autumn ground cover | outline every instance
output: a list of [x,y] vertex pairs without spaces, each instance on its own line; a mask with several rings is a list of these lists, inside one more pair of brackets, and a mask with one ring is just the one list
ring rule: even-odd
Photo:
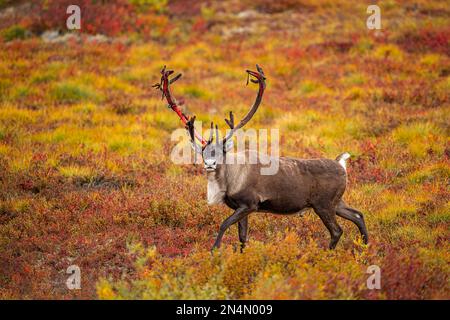
[[[83,28],[64,41],[47,41],[41,36],[46,30],[64,30],[66,1],[0,1],[0,299],[22,298],[69,299],[185,298],[320,299],[449,299],[449,237],[450,207],[449,178],[450,8],[445,1],[380,1],[382,30],[367,30],[367,3],[351,1],[312,0],[248,1],[81,1]],[[222,220],[232,213],[227,207],[206,205],[206,177],[200,166],[173,164],[170,159],[172,131],[181,125],[151,85],[159,80],[159,72],[164,63],[185,75],[172,89],[188,114],[196,114],[198,119],[224,124],[223,118],[231,110],[241,117],[255,97],[255,87],[245,87],[245,69],[254,67],[257,62],[265,68],[268,86],[262,105],[250,124],[254,128],[280,128],[280,154],[302,158],[331,157],[347,150],[352,156],[348,165],[349,183],[344,199],[364,213],[370,237],[369,245],[363,245],[355,226],[340,219],[344,233],[335,251],[326,250],[329,234],[313,211],[301,216],[250,215],[250,242],[243,254],[239,253],[236,225],[226,233],[223,247],[212,255],[209,251]],[[367,266],[378,265],[381,271],[381,290],[369,290],[366,286]],[[81,290],[68,290],[66,268],[73,264],[81,268]],[[98,33],[105,35],[106,42],[89,37]]]

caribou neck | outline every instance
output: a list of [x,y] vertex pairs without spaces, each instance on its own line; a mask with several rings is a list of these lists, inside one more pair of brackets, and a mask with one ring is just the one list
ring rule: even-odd
[[215,171],[207,171],[207,178],[208,181],[207,186],[207,198],[208,204],[214,204],[223,203],[224,198],[226,193],[226,184],[225,177],[227,165],[223,164],[218,164]]

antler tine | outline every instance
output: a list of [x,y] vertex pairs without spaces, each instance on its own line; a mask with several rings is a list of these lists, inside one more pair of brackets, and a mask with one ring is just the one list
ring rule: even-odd
[[187,129],[190,136],[191,142],[194,149],[195,150],[194,155],[194,165],[197,161],[197,153],[201,153],[202,149],[197,143],[195,137],[195,130],[194,125],[196,117],[194,114],[186,123],[186,129]]
[[186,123],[186,128],[191,137],[191,139],[195,141],[194,126],[194,124],[196,117],[195,115],[191,117],[190,118]]
[[210,133],[209,138],[207,142],[207,144],[210,144],[212,142],[213,138],[213,130],[214,132],[213,127],[213,122],[211,122],[210,127]]
[[181,73],[169,80],[169,76],[175,72],[172,70],[167,70],[165,65],[160,71],[161,75],[161,82],[152,86],[157,89],[162,91],[162,98],[165,97],[168,103],[168,107],[172,109],[179,117],[181,121],[185,124],[194,143],[196,138],[204,146],[207,142],[195,129],[193,123],[195,120],[195,116],[189,119],[180,109],[175,98],[172,95],[169,88],[171,84],[180,79],[182,75]]
[[181,73],[179,74],[173,78],[169,81],[169,84],[171,84],[178,80],[180,77],[181,79],[182,74]]
[[216,145],[219,145],[220,144],[219,135],[218,125],[215,126],[216,138]]
[[[262,68],[257,64],[256,65],[257,71],[264,76],[264,73]],[[264,78],[265,80],[265,77]]]
[[237,126],[234,126],[234,119],[232,114],[230,111],[230,120],[225,119],[226,123],[230,126],[231,130],[225,137],[223,140],[223,144],[233,136],[234,132],[246,125],[250,120],[253,116],[257,110],[262,100],[262,97],[266,86],[265,82],[266,78],[262,69],[259,65],[256,65],[257,72],[249,70],[246,71],[248,75],[247,82],[248,85],[248,80],[251,75],[257,79],[251,79],[252,82],[259,84],[259,88],[257,96],[252,106],[248,112],[244,117],[238,124]]
[[230,119],[229,120],[225,118],[225,121],[230,128],[231,129],[235,128],[234,127],[234,116],[231,110],[229,114],[230,115]]

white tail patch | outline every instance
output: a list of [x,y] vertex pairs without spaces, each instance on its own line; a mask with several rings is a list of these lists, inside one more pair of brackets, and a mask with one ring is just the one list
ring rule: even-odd
[[339,159],[337,159],[340,165],[346,170],[346,161],[350,158],[350,154],[346,152],[344,153],[337,158]]

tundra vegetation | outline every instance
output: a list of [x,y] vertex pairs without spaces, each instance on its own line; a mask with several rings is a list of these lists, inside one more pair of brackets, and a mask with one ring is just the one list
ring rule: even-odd
[[[367,30],[366,5],[361,2],[336,0],[155,1],[151,0],[80,1],[83,29],[65,34],[66,7],[73,1],[0,1],[0,298],[115,299],[141,298],[156,299],[243,299],[449,299],[450,252],[449,247],[450,206],[449,179],[450,8],[444,1],[380,1],[382,30]],[[225,233],[220,250],[209,253],[220,223],[232,212],[225,205],[208,206],[206,200],[206,179],[202,166],[176,165],[170,162],[171,132],[181,125],[150,85],[159,80],[159,72],[164,63],[185,75],[173,90],[189,114],[197,114],[197,120],[224,124],[222,116],[233,110],[239,119],[254,99],[254,91],[245,87],[245,69],[261,63],[268,78],[264,101],[250,123],[253,128],[280,128],[280,154],[300,158],[333,157],[347,150],[353,157],[347,161],[348,185],[344,200],[363,212],[371,241],[365,246],[354,224],[338,218],[344,233],[335,251],[328,250],[329,234],[317,216],[310,211],[301,216],[251,215],[248,244],[241,254],[235,225]],[[66,268],[75,264],[81,269],[81,290],[66,289]],[[368,290],[366,269],[377,264],[381,271],[381,290]],[[60,30],[60,34],[50,39],[47,31]]]

